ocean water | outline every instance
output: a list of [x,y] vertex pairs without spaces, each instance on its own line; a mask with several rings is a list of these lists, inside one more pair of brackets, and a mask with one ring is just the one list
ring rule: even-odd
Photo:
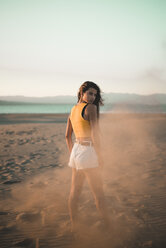
[[6,104],[2,103],[4,104],[0,104],[0,113],[3,114],[7,114],[26,113],[44,113],[48,114],[51,113],[69,113],[71,109],[74,106],[71,104],[42,104],[24,103],[10,103]]
[[[57,114],[62,113],[70,113],[71,109],[74,105],[75,104],[50,104],[30,103],[26,103],[16,102],[18,103],[10,102],[6,102],[2,101],[4,102],[0,102],[0,114],[15,114],[22,113],[26,114],[32,113],[37,114],[35,113],[44,114],[49,114],[53,113]],[[100,108],[101,112],[106,111],[107,111],[107,107],[105,106],[104,106]]]
[[[30,103],[12,102],[8,102],[0,101],[0,114],[17,114],[21,113],[28,114],[49,114],[70,113],[71,109],[74,105],[75,104],[51,104]],[[144,105],[136,104],[138,105],[111,104],[107,104],[101,107],[100,108],[100,113],[104,112],[121,113],[127,112],[132,113],[166,113],[166,105],[158,105],[154,106],[148,105]]]

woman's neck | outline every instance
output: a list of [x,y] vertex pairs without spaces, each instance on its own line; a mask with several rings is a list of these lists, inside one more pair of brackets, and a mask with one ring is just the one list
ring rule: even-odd
[[88,103],[86,101],[82,100],[80,101],[78,102],[80,103]]

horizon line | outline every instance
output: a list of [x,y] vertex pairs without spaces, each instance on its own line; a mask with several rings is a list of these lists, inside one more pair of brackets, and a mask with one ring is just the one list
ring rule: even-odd
[[[47,98],[56,97],[61,97],[65,96],[72,97],[77,97],[77,95],[61,94],[62,95],[58,94],[60,95],[48,96],[49,95],[45,96],[31,96],[27,95],[29,96],[21,95],[0,95],[0,97],[20,97],[35,98],[45,98],[49,97]],[[159,95],[166,95],[166,93],[158,93],[160,92],[156,93],[143,94],[137,93],[132,93],[124,92],[126,93],[118,92],[108,92],[104,93],[105,92],[101,93],[101,95],[104,94],[122,94],[135,95],[146,96],[157,95],[161,94]]]

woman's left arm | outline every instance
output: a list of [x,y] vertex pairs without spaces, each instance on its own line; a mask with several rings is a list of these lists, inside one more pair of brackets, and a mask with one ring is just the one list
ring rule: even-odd
[[100,138],[98,121],[97,116],[97,107],[93,104],[89,104],[87,108],[87,113],[91,128],[91,136],[93,144],[99,159],[99,162],[100,166],[103,166],[103,162],[101,150],[100,143]]

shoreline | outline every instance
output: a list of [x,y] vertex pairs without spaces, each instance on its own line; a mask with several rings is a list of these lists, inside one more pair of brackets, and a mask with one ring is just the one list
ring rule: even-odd
[[68,115],[69,114],[24,114],[20,113],[22,114],[0,114],[0,125],[16,124],[20,124],[37,123],[64,123],[67,121]]
[[[40,114],[42,113],[36,114],[31,114],[27,113],[24,114],[20,113],[14,114],[10,114],[6,113],[8,114],[0,114],[0,125],[19,124],[38,123],[48,123],[46,124],[53,123],[66,123],[69,115],[68,113],[63,114]],[[112,113],[108,112],[109,113],[104,112],[106,113],[100,113],[100,117],[101,119],[107,117],[122,118],[122,117],[135,118],[135,117],[144,118],[166,117],[166,113],[114,113],[116,112]]]

